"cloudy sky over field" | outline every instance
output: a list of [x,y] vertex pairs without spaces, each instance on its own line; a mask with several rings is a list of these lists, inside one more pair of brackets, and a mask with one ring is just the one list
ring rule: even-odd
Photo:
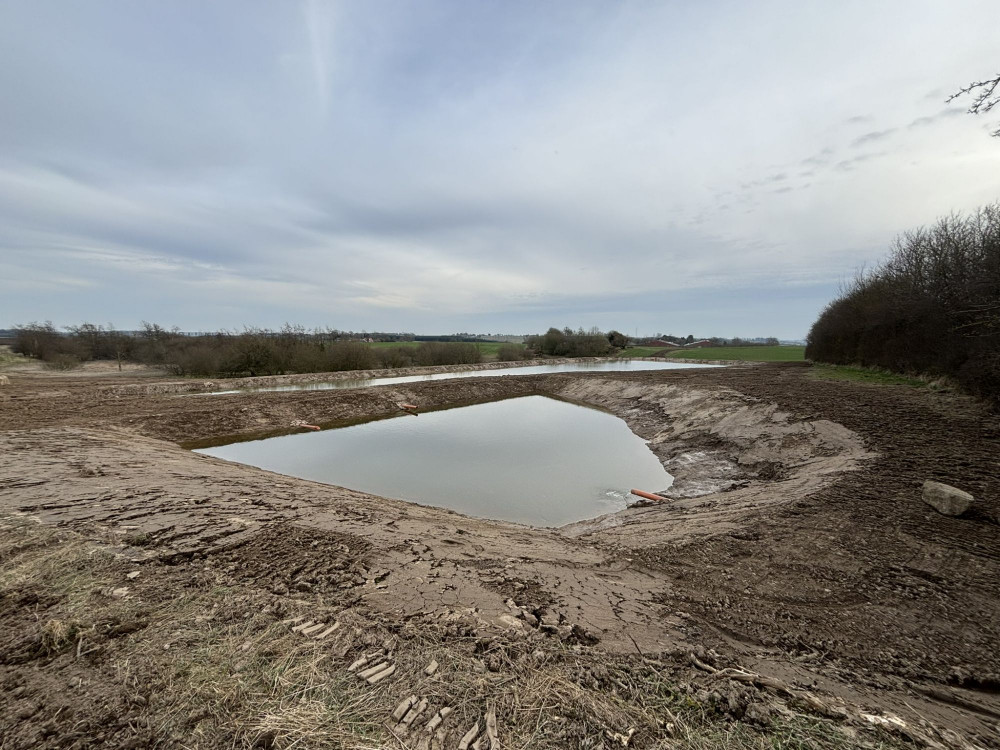
[[525,332],[566,325],[680,334],[804,336],[816,314],[858,266],[879,259],[896,233],[1000,198],[1000,140],[987,135],[1000,119],[963,114],[969,102],[944,103],[963,84],[1000,73],[997,0],[864,2],[391,2],[156,2],[5,0],[0,10],[0,327],[48,318],[60,325],[86,320],[131,329],[142,319],[190,330],[291,323],[362,330]]

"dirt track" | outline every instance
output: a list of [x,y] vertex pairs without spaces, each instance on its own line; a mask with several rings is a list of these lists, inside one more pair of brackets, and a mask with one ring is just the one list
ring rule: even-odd
[[[907,739],[1000,748],[1000,422],[969,399],[922,389],[818,380],[804,367],[761,365],[719,369],[436,381],[353,391],[242,394],[207,398],[182,394],[202,385],[140,379],[15,374],[0,394],[0,514],[23,516],[102,540],[117,539],[119,554],[150,569],[195,570],[206,560],[232,561],[234,585],[302,599],[336,589],[352,593],[352,609],[388,622],[458,623],[455,627],[579,646],[607,658],[662,659],[687,666],[693,653],[718,668],[737,666],[820,696],[855,720],[862,712],[891,713],[905,720]],[[287,430],[296,419],[328,425],[397,412],[401,400],[437,408],[541,392],[601,406],[624,418],[678,477],[671,502],[553,531],[485,521],[273,474],[192,454],[177,445],[233,434]],[[932,478],[966,489],[978,499],[974,512],[957,520],[938,515],[920,501],[920,483]],[[45,669],[25,665],[0,649],[0,685],[45,685]],[[0,639],[14,640],[31,623],[27,611],[4,607]],[[349,550],[354,569],[323,561],[327,547]],[[7,714],[3,727],[24,725]]]

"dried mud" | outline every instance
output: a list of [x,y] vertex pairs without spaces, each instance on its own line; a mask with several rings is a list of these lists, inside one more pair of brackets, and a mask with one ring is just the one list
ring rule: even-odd
[[[698,676],[691,654],[811,691],[855,718],[864,713],[902,717],[907,741],[1000,748],[1000,422],[974,400],[932,390],[820,380],[806,366],[758,365],[722,369],[483,378],[425,382],[348,391],[253,393],[194,399],[184,394],[208,388],[203,381],[15,374],[0,395],[0,515],[76,532],[112,547],[121,559],[163,579],[164,592],[181,586],[185,570],[197,571],[208,561],[225,571],[228,584],[281,599],[337,596],[340,608],[386,623],[422,623],[445,634],[493,633],[498,639],[533,639],[586,649],[595,659],[671,659]],[[224,436],[288,432],[298,420],[325,425],[398,415],[400,401],[441,408],[542,392],[601,407],[625,419],[676,477],[667,502],[550,530],[488,521],[292,478],[199,455],[180,447]],[[0,690],[42,691],[51,674],[23,642],[35,601],[3,601],[0,640],[17,645],[0,647]],[[959,519],[940,516],[919,500],[925,478],[955,484],[977,497],[974,511]],[[62,730],[34,735],[22,700],[0,707],[0,725],[20,738],[58,738]],[[74,715],[92,723],[101,711],[83,702]],[[141,705],[115,709],[142,715]]]

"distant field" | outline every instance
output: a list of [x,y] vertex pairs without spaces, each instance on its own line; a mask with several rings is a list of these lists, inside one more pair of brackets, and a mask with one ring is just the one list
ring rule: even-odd
[[[762,361],[804,361],[805,346],[751,346],[749,347],[715,347],[691,349],[666,349],[668,358],[717,360]],[[664,352],[664,349],[655,347],[636,347],[625,350],[622,356],[642,357]]]
[[617,356],[628,358],[631,357],[645,357],[652,356],[663,350],[656,347],[630,347],[623,350]]
[[[495,357],[499,348],[503,346],[503,342],[474,342],[484,357]],[[415,347],[424,342],[410,341],[402,341],[398,342],[373,342],[370,346],[377,348],[402,347]],[[458,343],[456,342],[440,342],[443,343]]]

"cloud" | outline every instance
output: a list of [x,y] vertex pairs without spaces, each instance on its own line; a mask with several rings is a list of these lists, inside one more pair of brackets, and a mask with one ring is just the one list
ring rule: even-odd
[[885,130],[869,132],[855,139],[851,144],[851,146],[856,148],[875,142],[883,140],[896,132],[897,128],[890,128]]
[[804,166],[822,166],[828,164],[831,160],[834,150],[832,147],[826,147],[817,153],[811,156],[801,160],[800,164]]
[[[510,3],[501,6],[439,2],[332,5],[318,1],[250,6],[231,0],[184,8],[96,1],[51,12],[41,4],[16,0],[0,5],[0,86],[6,94],[0,128],[0,275],[5,321],[109,319],[126,328],[143,318],[198,329],[293,322],[370,330],[538,330],[556,324],[670,328],[672,320],[703,334],[735,332],[801,337],[822,301],[782,295],[789,288],[826,295],[832,282],[883,248],[894,233],[953,208],[972,207],[995,189],[995,144],[955,107],[940,113],[923,99],[931,72],[949,81],[993,43],[971,11],[948,11],[968,47],[959,60],[932,44],[943,10],[905,18],[890,50],[878,29],[889,12],[860,7],[818,17],[816,9],[732,8],[724,15],[709,7]],[[889,112],[884,93],[890,82],[901,104]],[[803,33],[822,21],[830,32],[820,40]],[[775,299],[789,299],[789,314],[774,315]],[[706,320],[700,329],[681,301]]]

